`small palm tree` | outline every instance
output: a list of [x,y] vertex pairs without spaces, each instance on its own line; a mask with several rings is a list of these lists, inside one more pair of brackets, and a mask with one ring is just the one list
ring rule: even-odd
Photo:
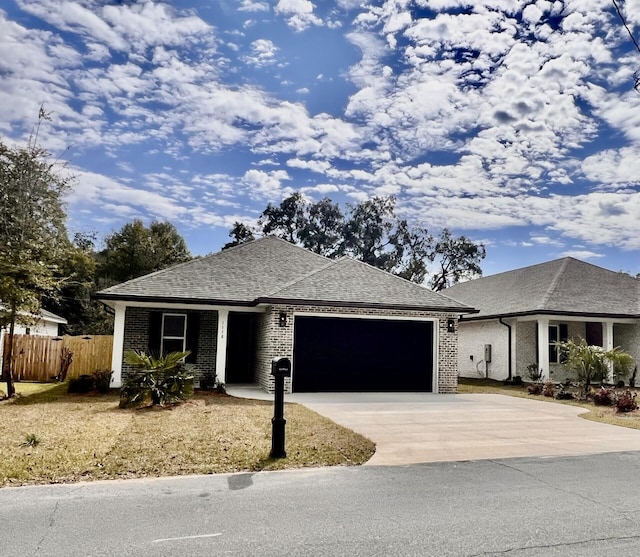
[[183,364],[184,360],[190,353],[190,351],[169,353],[161,356],[156,356],[140,351],[129,351],[125,353],[124,362],[137,369],[134,373],[129,374],[121,390],[120,407],[140,406],[144,404],[159,405],[171,404],[184,401],[193,394],[193,376],[184,369]]
[[634,364],[631,356],[617,347],[607,351],[603,347],[588,345],[584,338],[577,343],[571,340],[557,344],[565,357],[564,366],[574,372],[583,389],[584,398],[588,395],[591,383],[595,381],[601,383],[605,381],[612,367],[615,376],[620,377],[625,376]]

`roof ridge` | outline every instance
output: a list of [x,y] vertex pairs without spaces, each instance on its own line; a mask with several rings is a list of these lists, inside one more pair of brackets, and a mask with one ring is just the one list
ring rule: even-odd
[[255,241],[271,238],[275,239],[288,245],[312,254],[313,255],[324,260],[329,260],[331,261],[328,257],[321,254],[315,252],[305,247],[289,241],[285,239],[278,236],[269,234],[256,239]]
[[441,293],[425,287],[422,285],[400,276],[375,266],[363,261],[359,260],[347,255],[340,257],[340,259],[348,259],[355,262],[359,264],[365,265],[376,271],[400,280],[406,282],[414,287],[418,287],[424,290],[429,291],[438,295],[442,295]]
[[123,282],[118,283],[98,291],[98,293],[107,292],[115,287],[120,287],[124,285],[129,285],[134,284],[141,280],[167,272],[186,265],[211,259],[220,255],[255,242],[261,241],[265,238],[263,237],[237,244],[226,249],[222,248],[218,251],[210,253],[204,256],[196,256],[189,260],[166,267],[128,280]]
[[557,287],[561,277],[566,270],[569,262],[571,258],[567,257],[562,260],[561,265],[553,278],[550,283],[548,288],[543,297],[541,303],[541,309],[545,309],[550,299]]
[[329,268],[337,263],[342,257],[338,259],[334,260],[321,256],[325,259],[327,259],[328,263],[322,267],[313,270],[298,278],[278,287],[278,288],[264,295],[259,296],[259,298],[267,298],[271,297],[275,295],[279,292],[309,278],[314,275]]
[[147,279],[150,277],[165,273],[187,265],[210,260],[256,243],[261,243],[267,240],[276,240],[292,247],[311,253],[316,256],[325,260],[328,258],[305,248],[274,235],[267,235],[234,245],[227,248],[222,248],[218,251],[210,253],[204,256],[196,256],[189,260],[184,262],[175,264],[168,267],[115,284],[99,291],[98,293],[109,292],[112,288],[121,286],[134,284],[143,279]]

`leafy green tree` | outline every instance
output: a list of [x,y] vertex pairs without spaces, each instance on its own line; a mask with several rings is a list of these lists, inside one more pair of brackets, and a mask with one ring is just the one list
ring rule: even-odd
[[240,222],[236,221],[228,235],[232,238],[232,241],[224,245],[222,249],[226,249],[255,239],[254,231],[248,226]]
[[73,335],[95,334],[112,334],[113,328],[113,317],[105,309],[103,305],[90,297],[97,291],[96,280],[97,261],[94,246],[95,234],[85,233],[76,233],[68,248],[67,256],[59,265],[62,278],[59,293],[54,296],[46,296],[43,300],[43,307],[48,310],[64,316],[68,322],[65,328],[65,333]]
[[564,355],[564,366],[575,373],[577,379],[583,390],[583,397],[587,397],[592,382],[604,382],[612,370],[615,377],[623,377],[630,371],[633,365],[633,360],[631,356],[617,347],[607,351],[602,347],[589,345],[583,338],[577,343],[571,339],[557,344]]
[[171,223],[155,221],[147,228],[140,219],[136,219],[132,222],[125,224],[122,229],[109,235],[105,240],[105,247],[98,255],[97,279],[100,287],[122,282],[163,269],[172,265],[190,260],[191,255],[183,238]]
[[[70,187],[70,178],[63,174],[63,169],[49,160],[49,153],[38,145],[37,134],[40,123],[26,147],[11,147],[0,141],[0,300],[2,305],[0,312],[0,326],[8,327],[9,345],[5,360],[7,364],[3,372],[7,385],[7,396],[13,396],[15,392],[12,379],[11,363],[13,347],[13,337],[16,323],[40,312],[42,296],[53,294],[57,290],[60,281],[58,263],[64,260],[69,246],[65,225],[66,216],[62,197]],[[39,122],[49,118],[41,108]]]
[[292,243],[298,243],[299,238],[298,234],[305,224],[305,208],[306,204],[301,194],[296,192],[283,200],[279,206],[275,206],[269,203],[257,223],[262,227],[262,232],[266,235],[272,234],[282,238]]
[[297,236],[300,242],[306,249],[330,258],[338,257],[344,253],[344,216],[339,206],[326,197],[320,201],[310,205],[306,208],[304,221],[301,227],[297,232]]
[[433,255],[437,262],[438,268],[429,282],[431,288],[435,291],[439,291],[459,282],[463,279],[472,279],[482,275],[480,263],[486,256],[486,250],[484,245],[475,243],[465,236],[454,237],[448,228],[444,228],[436,243]]
[[[272,234],[332,259],[347,254],[354,258],[420,284],[424,283],[432,263],[437,260],[439,269],[429,282],[435,290],[440,290],[463,279],[481,275],[480,261],[486,256],[484,245],[473,242],[464,236],[453,237],[448,229],[444,229],[437,243],[426,229],[418,226],[410,227],[406,219],[399,218],[395,212],[396,200],[393,196],[385,197],[375,197],[357,204],[348,205],[345,216],[339,206],[326,197],[313,205],[306,202],[300,193],[294,193],[276,206],[269,204],[262,214],[258,222],[264,235]],[[241,243],[250,230],[247,226],[236,222],[229,235],[237,240],[227,246]]]

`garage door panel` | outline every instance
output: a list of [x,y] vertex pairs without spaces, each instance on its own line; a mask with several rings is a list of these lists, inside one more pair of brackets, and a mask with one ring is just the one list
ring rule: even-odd
[[295,317],[293,387],[296,392],[315,391],[432,391],[433,345],[433,323],[428,321],[383,320],[373,319],[304,317]]

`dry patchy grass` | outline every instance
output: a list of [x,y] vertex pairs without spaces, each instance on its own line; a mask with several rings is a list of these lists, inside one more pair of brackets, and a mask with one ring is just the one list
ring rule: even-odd
[[540,395],[528,395],[525,386],[504,385],[497,381],[481,379],[480,380],[461,378],[458,387],[458,392],[467,394],[472,393],[499,394],[533,399],[547,402],[577,406],[589,411],[580,415],[581,418],[619,426],[640,429],[640,410],[626,413],[617,413],[615,408],[604,406],[595,406],[591,401],[567,400],[558,400]]
[[[372,442],[300,405],[287,404],[285,409],[287,458],[270,460],[272,403],[210,394],[199,394],[187,403],[173,407],[124,410],[118,408],[118,398],[114,395],[66,395],[64,385],[54,386],[37,393],[35,389],[19,399],[0,403],[0,485],[71,482],[82,480],[266,470],[296,467],[359,464],[367,461],[376,449]],[[40,441],[35,447],[24,442],[31,433]],[[17,390],[26,394],[21,384]]]

